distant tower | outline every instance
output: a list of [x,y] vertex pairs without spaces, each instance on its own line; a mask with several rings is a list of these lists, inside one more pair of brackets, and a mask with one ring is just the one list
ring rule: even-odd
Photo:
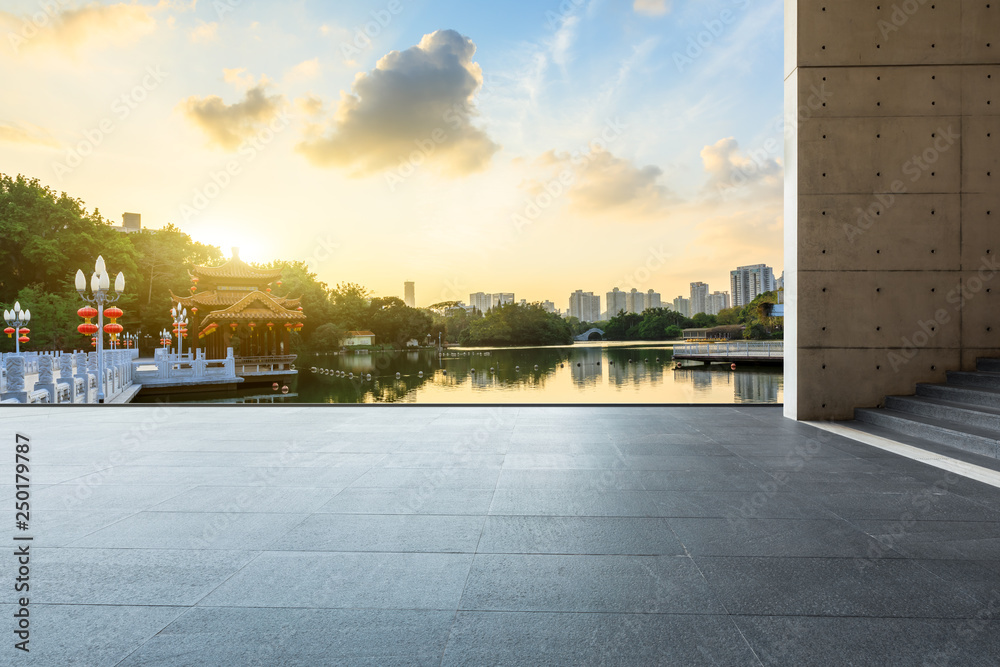
[[411,307],[415,307],[415,293],[414,282],[404,282],[404,299],[405,305]]

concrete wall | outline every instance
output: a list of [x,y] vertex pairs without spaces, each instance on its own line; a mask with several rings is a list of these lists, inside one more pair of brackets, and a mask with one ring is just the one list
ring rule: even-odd
[[973,368],[976,356],[1000,356],[1000,181],[1000,2],[981,0],[911,0],[888,2],[852,0],[786,0],[786,111],[791,128],[786,135],[786,301],[792,304],[786,317],[785,415],[799,419],[851,419],[854,407],[879,405],[887,394],[913,394],[915,382],[944,381],[946,370]]

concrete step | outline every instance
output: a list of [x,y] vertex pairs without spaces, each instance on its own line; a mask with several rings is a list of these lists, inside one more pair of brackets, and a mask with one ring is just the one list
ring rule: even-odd
[[964,371],[947,371],[946,376],[948,385],[989,389],[1000,390],[1000,373],[977,371],[972,372]]
[[917,415],[933,419],[939,419],[988,430],[995,432],[996,436],[1000,440],[1000,409],[978,406],[974,406],[964,403],[917,396],[888,396],[886,400],[885,407],[894,411]]
[[977,358],[976,364],[978,372],[979,371],[1000,373],[1000,359],[994,358]]
[[924,397],[977,406],[1000,409],[1000,390],[994,390],[970,387],[964,387],[941,384],[930,384],[922,383],[916,385],[916,395]]
[[965,451],[993,458],[1000,458],[997,433],[991,429],[984,429],[947,420],[933,418],[891,409],[855,409],[855,418],[859,421],[890,429],[907,435],[926,439]]

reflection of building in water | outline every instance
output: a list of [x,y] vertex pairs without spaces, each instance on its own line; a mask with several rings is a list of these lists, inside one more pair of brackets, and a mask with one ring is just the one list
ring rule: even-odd
[[713,386],[713,382],[717,385],[721,384],[726,385],[732,383],[732,377],[734,374],[729,371],[714,371],[710,367],[702,366],[678,369],[673,371],[674,383],[690,382],[696,391],[709,389]]
[[602,367],[597,364],[602,361],[602,349],[598,348],[574,350],[570,358],[571,372],[574,384],[582,386],[585,385],[594,385],[598,383],[603,379]]
[[776,403],[778,399],[778,393],[781,376],[776,374],[750,372],[738,373],[733,373],[735,382],[735,402],[766,403]]
[[339,370],[343,370],[347,372],[363,372],[367,373],[372,372],[375,366],[373,356],[366,351],[364,353],[358,354],[352,353],[340,355],[339,363],[337,365]]
[[628,384],[646,383],[655,386],[661,384],[664,378],[664,368],[661,363],[655,361],[655,351],[650,351],[649,362],[644,361],[646,355],[638,351],[630,364],[627,357],[618,356],[614,360],[614,364],[609,366],[609,381],[617,386],[622,386]]

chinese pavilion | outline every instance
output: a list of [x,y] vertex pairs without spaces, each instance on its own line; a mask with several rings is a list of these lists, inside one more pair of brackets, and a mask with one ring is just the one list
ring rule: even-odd
[[252,267],[240,259],[237,248],[232,249],[232,259],[219,267],[195,266],[190,273],[193,285],[189,296],[171,295],[173,301],[185,307],[194,318],[192,323],[198,328],[198,341],[193,346],[205,347],[205,358],[213,359],[226,358],[228,347],[234,347],[235,357],[252,357],[290,355],[290,334],[292,330],[300,330],[305,317],[298,299],[271,295],[271,283],[280,286],[281,268],[267,269]]

